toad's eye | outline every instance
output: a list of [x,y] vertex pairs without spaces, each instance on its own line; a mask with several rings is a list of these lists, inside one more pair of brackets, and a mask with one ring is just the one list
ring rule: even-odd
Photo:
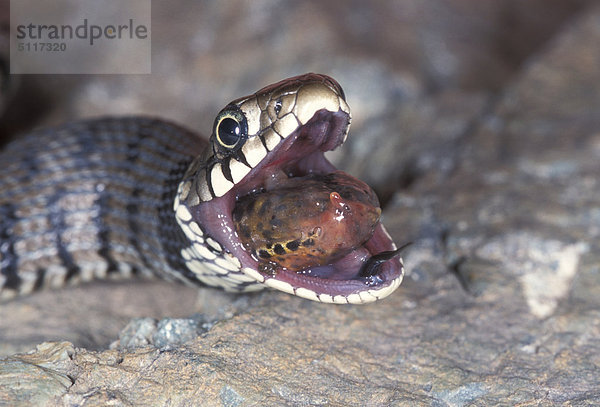
[[213,134],[221,150],[236,150],[243,145],[247,138],[247,122],[245,117],[241,111],[235,107],[228,107],[219,113],[214,123]]

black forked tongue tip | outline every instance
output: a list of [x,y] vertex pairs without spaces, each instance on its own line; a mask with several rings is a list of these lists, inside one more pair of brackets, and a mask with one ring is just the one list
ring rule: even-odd
[[359,275],[361,277],[371,277],[376,275],[379,267],[384,263],[389,260],[397,256],[407,247],[412,244],[412,242],[408,242],[397,249],[392,251],[386,251],[382,252],[370,257],[367,261],[361,268]]

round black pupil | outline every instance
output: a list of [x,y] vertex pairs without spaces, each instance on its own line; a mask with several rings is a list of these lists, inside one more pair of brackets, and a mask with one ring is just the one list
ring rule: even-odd
[[224,118],[220,123],[218,128],[218,132],[219,138],[223,144],[228,146],[232,146],[236,144],[240,137],[240,127],[239,123],[235,120],[231,118]]

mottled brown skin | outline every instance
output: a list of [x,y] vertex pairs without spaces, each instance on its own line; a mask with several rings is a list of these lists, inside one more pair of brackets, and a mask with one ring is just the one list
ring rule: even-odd
[[364,243],[371,237],[380,217],[381,211],[377,197],[368,185],[339,171],[326,175],[317,175],[313,174],[299,178],[286,179],[268,191],[252,193],[238,199],[233,213],[233,217],[238,235],[245,246],[260,262],[269,264],[271,269],[280,266],[291,270],[298,271],[314,266],[329,264],[347,254]]

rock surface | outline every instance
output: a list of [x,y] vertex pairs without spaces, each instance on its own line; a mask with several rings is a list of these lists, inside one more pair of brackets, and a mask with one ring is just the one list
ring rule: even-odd
[[[74,90],[39,122],[43,124],[83,115],[140,111],[174,118],[191,127],[209,128],[212,114],[226,101],[272,80],[309,70],[332,73],[344,85],[355,119],[347,147],[332,156],[343,167],[375,185],[386,203],[383,220],[397,243],[415,242],[404,256],[408,274],[399,291],[380,303],[353,307],[318,304],[273,291],[235,297],[210,288],[197,291],[163,282],[106,283],[46,292],[0,305],[0,336],[5,358],[0,360],[0,405],[333,405],[397,406],[404,405],[596,405],[600,403],[600,156],[600,8],[573,2],[471,2],[399,2],[393,6],[343,7],[332,2],[316,15],[317,3],[309,2],[272,6],[262,2],[237,24],[225,23],[237,10],[232,6],[193,5],[184,13],[179,2],[171,7],[183,17],[179,24],[153,25],[155,77],[169,80],[149,88],[146,78],[59,78],[44,91],[50,94],[71,80]],[[577,9],[581,13],[561,26],[558,16]],[[499,43],[511,50],[513,59],[492,50]],[[178,35],[189,40],[176,47],[165,46]],[[176,106],[156,99],[156,93],[180,102]],[[508,14],[514,25],[511,30],[500,30]],[[244,69],[224,63],[236,55]],[[543,20],[526,19],[543,11]],[[307,20],[316,27],[306,32]],[[152,15],[162,16],[158,5]]]

